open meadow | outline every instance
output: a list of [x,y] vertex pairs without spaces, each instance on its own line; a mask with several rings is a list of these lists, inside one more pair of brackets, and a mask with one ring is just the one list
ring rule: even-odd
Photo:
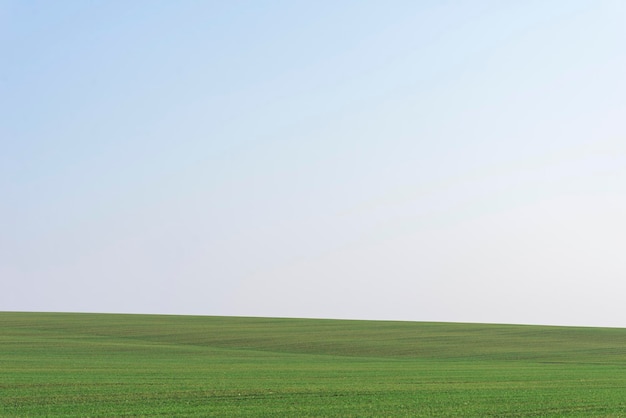
[[20,313],[0,312],[0,416],[378,416],[626,416],[626,329],[370,321],[101,314]]

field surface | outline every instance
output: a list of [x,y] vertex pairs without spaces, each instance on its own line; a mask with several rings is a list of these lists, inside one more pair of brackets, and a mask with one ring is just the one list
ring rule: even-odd
[[626,329],[367,321],[138,315],[21,313],[0,312],[0,416],[324,416],[466,416],[626,416]]

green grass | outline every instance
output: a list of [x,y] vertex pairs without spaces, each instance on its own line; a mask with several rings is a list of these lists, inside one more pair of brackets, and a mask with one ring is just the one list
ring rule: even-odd
[[0,313],[0,416],[359,416],[626,416],[626,329],[366,321],[134,315],[21,313]]

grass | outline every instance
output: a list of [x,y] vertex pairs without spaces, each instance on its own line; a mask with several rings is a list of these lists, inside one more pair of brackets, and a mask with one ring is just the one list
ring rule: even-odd
[[368,321],[94,314],[20,313],[0,312],[0,416],[390,416],[626,416],[626,329]]

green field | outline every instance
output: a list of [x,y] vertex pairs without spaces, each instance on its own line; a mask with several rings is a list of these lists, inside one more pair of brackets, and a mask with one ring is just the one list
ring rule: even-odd
[[350,416],[626,416],[626,329],[369,321],[95,314],[8,313],[0,313],[0,416]]

